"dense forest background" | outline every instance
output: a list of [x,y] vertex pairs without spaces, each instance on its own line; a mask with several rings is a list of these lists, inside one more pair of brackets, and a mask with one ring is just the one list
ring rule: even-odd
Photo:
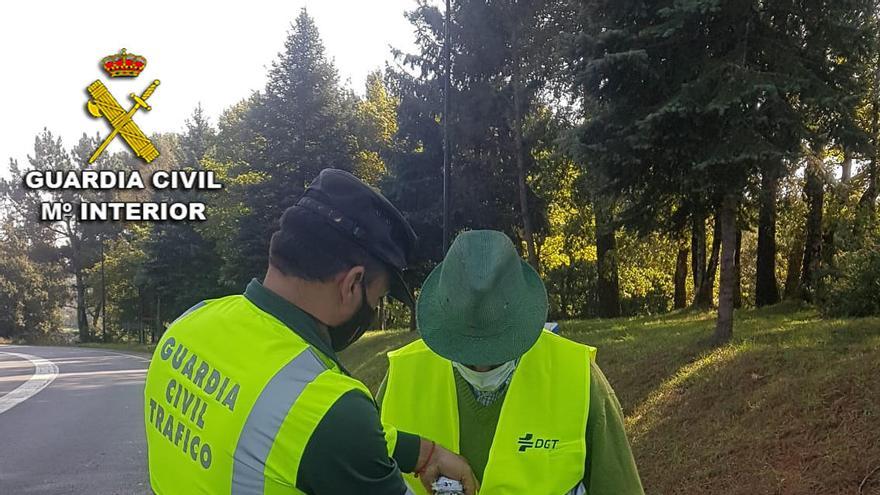
[[[26,164],[10,158],[11,179],[0,180],[0,328],[0,338],[33,341],[60,339],[72,327],[79,341],[154,341],[174,318],[199,300],[241,292],[248,281],[265,273],[268,243],[280,216],[323,167],[347,169],[379,189],[408,216],[421,240],[410,278],[416,288],[442,256],[443,124],[449,125],[452,231],[491,228],[510,234],[547,284],[553,320],[656,314],[687,308],[717,308],[716,340],[730,338],[735,308],[772,305],[786,298],[802,300],[835,317],[880,314],[880,230],[878,223],[878,157],[880,143],[880,9],[876,0],[799,1],[775,0],[676,0],[649,2],[626,0],[452,0],[449,68],[444,65],[444,12],[421,0],[409,14],[418,48],[415,53],[394,53],[395,62],[369,76],[362,95],[341,83],[314,22],[304,10],[294,21],[262,89],[229,106],[213,123],[198,106],[179,132],[153,136],[162,155],[148,166],[126,153],[105,154],[93,165],[86,164],[100,137],[85,135],[76,143],[64,143],[48,129],[37,135]],[[26,170],[82,170],[88,168],[152,172],[179,168],[213,170],[225,187],[219,191],[37,192],[22,187]],[[39,202],[54,198],[69,201],[204,201],[209,219],[201,223],[46,223],[38,221]],[[405,327],[411,315],[388,302],[377,325]],[[448,95],[443,94],[447,68],[451,79]]]

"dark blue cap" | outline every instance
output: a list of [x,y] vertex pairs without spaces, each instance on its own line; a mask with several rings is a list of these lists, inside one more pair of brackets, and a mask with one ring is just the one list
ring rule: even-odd
[[387,266],[390,276],[390,286],[389,295],[402,302],[412,309],[414,305],[414,297],[403,276],[416,245],[417,237],[410,225],[400,212],[377,190],[369,186],[350,173],[339,169],[323,169],[294,206],[308,210],[322,217],[342,234],[354,241]]

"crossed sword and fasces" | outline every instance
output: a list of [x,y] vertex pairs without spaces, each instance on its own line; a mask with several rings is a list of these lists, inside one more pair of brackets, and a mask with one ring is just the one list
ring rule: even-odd
[[89,163],[93,163],[116,136],[120,133],[125,141],[138,157],[142,158],[149,163],[160,154],[152,143],[132,120],[132,117],[141,107],[148,111],[152,109],[146,102],[161,82],[155,79],[140,96],[131,92],[130,96],[134,102],[130,109],[126,112],[100,80],[96,80],[86,89],[93,99],[87,102],[87,111],[96,118],[105,117],[112,127],[113,130],[90,157]]

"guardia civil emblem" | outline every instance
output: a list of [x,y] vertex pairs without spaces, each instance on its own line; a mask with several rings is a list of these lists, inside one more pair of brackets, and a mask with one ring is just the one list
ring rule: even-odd
[[[151,82],[140,96],[132,92],[129,96],[134,104],[126,111],[100,80],[95,81],[86,88],[91,97],[86,106],[89,114],[96,118],[103,118],[111,126],[111,132],[90,157],[89,163],[93,163],[118,134],[136,155],[148,163],[158,157],[159,153],[154,145],[133,120],[134,115],[142,108],[147,111],[152,110],[147,101],[161,82],[157,79]],[[119,53],[102,58],[102,67],[111,78],[123,77],[135,78],[145,69],[147,61],[143,56],[130,54],[123,48]]]

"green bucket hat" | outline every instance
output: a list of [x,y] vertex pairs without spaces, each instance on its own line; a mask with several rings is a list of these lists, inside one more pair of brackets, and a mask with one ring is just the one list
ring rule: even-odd
[[424,283],[418,300],[416,313],[419,330],[424,341],[436,354],[455,362],[470,365],[489,365],[500,364],[520,357],[532,347],[540,335],[548,313],[548,300],[545,287],[536,271],[521,259],[510,239],[503,232],[482,230],[462,233],[455,240],[443,261],[433,270]]

